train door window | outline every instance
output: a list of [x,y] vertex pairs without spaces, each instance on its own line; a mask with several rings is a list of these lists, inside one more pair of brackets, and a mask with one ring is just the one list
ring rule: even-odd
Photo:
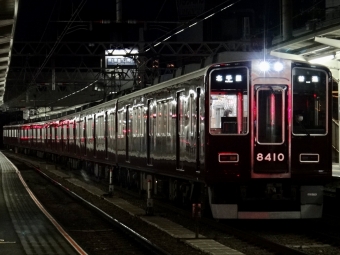
[[311,68],[299,68],[293,68],[293,104],[292,118],[293,126],[293,134],[298,135],[308,135],[312,134],[317,135],[325,135],[327,132],[327,118],[329,109],[327,108],[328,98],[328,76],[325,71]]
[[156,123],[157,132],[156,130],[156,136],[161,136],[163,132],[163,116],[162,109],[163,111],[163,106],[161,102],[158,102],[157,105],[157,112],[156,116],[157,116],[156,121],[157,125]]
[[115,126],[116,128],[115,121],[115,112],[111,112],[108,117],[108,134],[110,139],[115,139]]
[[179,107],[178,111],[179,111],[178,121],[178,125],[179,135],[182,136],[184,135],[185,131],[186,122],[186,118],[185,118],[187,110],[187,106],[186,101],[187,103],[187,99],[182,92],[181,94],[180,92],[178,106]]
[[63,135],[63,139],[65,142],[68,138],[68,135],[69,137],[67,130],[68,132],[68,126],[66,121],[63,125],[63,132],[62,130]]
[[281,86],[267,85],[265,86],[255,86],[256,92],[256,132],[257,142],[261,144],[283,144],[285,137],[285,104],[286,86]]
[[143,106],[142,106],[138,108],[138,118],[140,127],[139,128],[139,135],[140,137],[144,137],[145,123],[145,117],[144,119],[145,114],[145,110]]
[[[68,135],[69,141],[72,141],[74,138],[74,129],[73,125],[74,127],[73,121],[70,121],[68,127],[69,130]],[[67,126],[66,127],[67,129]]]
[[46,138],[46,126],[43,126],[41,132],[42,130],[41,134],[43,142],[45,142]]
[[57,127],[57,133],[56,137],[58,142],[61,140],[62,136],[62,123],[60,123]]
[[133,135],[131,136],[136,137],[138,136],[138,109],[137,107],[134,107],[132,111],[132,115],[133,115],[132,119],[133,123],[132,127],[133,127],[132,133]]
[[51,125],[51,135],[52,143],[54,143],[56,136],[55,126],[53,125]]
[[125,112],[124,110],[120,110],[118,113],[118,138],[123,138],[124,136],[125,128],[126,130]]
[[93,138],[93,127],[94,123],[93,122],[93,118],[88,118],[86,128],[86,135],[88,140],[92,140]]
[[195,95],[192,93],[191,92],[188,98],[188,117],[189,125],[188,123],[189,128],[188,132],[188,136],[192,137],[194,133],[195,118],[194,114],[195,102]]
[[98,115],[98,121],[96,123],[96,130],[95,128],[97,135],[97,137],[101,139],[105,138],[104,137],[104,115],[100,115],[99,117]]
[[212,69],[209,74],[209,84],[210,88],[209,99],[209,117],[210,115],[209,123],[210,133],[214,135],[243,135],[248,133],[249,122],[248,111],[249,106],[248,102],[249,86],[249,71],[247,67],[228,67],[224,68],[218,67],[219,68]]
[[155,135],[155,129],[157,117],[157,109],[156,111],[157,105],[155,100],[150,100],[149,107],[149,134],[151,137]]

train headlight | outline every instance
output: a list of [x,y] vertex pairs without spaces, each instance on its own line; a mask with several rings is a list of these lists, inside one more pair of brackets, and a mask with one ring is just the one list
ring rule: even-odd
[[259,64],[261,65],[259,66],[261,71],[264,72],[268,71],[270,67],[269,63],[265,61],[263,61]]
[[283,64],[280,62],[275,62],[274,65],[274,70],[278,72],[282,71],[283,69]]

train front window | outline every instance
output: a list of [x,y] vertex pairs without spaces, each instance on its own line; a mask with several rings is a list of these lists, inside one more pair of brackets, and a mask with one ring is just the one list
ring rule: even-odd
[[326,71],[308,68],[293,68],[293,108],[292,112],[293,134],[296,135],[325,135],[327,132],[327,98],[327,76]]
[[211,71],[209,76],[210,88],[209,126],[211,135],[239,135],[248,133],[248,74],[249,72],[247,67],[228,67],[226,68],[219,68]]

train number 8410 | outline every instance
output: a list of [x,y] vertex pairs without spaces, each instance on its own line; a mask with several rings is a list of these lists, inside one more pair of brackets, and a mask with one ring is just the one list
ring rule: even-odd
[[262,153],[258,153],[256,157],[256,160],[259,161],[284,161],[285,156],[284,155],[283,153],[269,153],[265,155]]

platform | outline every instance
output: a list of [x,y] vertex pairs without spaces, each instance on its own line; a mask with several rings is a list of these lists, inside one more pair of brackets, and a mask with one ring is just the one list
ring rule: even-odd
[[[29,190],[16,167],[0,152],[0,181],[1,185],[0,192],[0,254],[21,255],[56,255],[65,254],[69,255],[86,254],[69,236],[65,237],[62,233],[62,229],[59,225],[55,225],[51,223],[52,217],[46,212],[43,213],[41,205],[36,203]],[[73,241],[75,246],[70,245]]]
[[332,176],[335,177],[340,177],[340,168],[339,163],[333,163],[332,166]]

